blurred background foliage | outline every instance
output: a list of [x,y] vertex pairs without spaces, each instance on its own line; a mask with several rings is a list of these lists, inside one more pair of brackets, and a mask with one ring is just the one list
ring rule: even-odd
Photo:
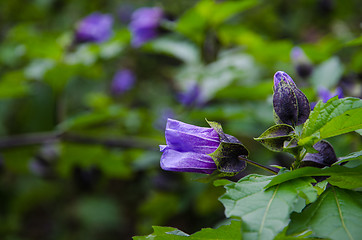
[[[362,67],[362,2],[358,0],[342,1],[331,0],[275,1],[260,0],[222,1],[203,0],[163,1],[38,0],[33,1],[7,0],[0,2],[0,202],[0,239],[14,240],[21,239],[128,239],[135,235],[150,234],[152,225],[168,225],[190,233],[220,224],[224,220],[223,208],[217,199],[223,192],[222,188],[196,181],[198,174],[165,172],[160,169],[158,145],[164,143],[164,130],[167,116],[195,125],[206,126],[205,118],[222,123],[225,131],[239,138],[250,150],[252,160],[267,164],[290,165],[290,155],[271,153],[252,139],[273,124],[272,100],[273,74],[279,70],[287,72],[313,103],[322,97],[318,92],[322,88],[332,92],[341,88],[344,96],[361,97]],[[163,17],[157,30],[157,35],[137,48],[131,44],[133,36],[129,26],[133,11],[143,7],[157,7],[163,10]],[[111,37],[103,42],[76,42],[75,33],[82,19],[94,12],[110,15],[113,20]],[[361,137],[357,132],[330,139],[338,157],[361,149]],[[130,70],[135,81],[121,92],[114,90],[115,73],[125,69]],[[249,166],[246,171],[233,178],[235,179],[259,170]],[[302,49],[303,57],[292,55],[297,46]]]

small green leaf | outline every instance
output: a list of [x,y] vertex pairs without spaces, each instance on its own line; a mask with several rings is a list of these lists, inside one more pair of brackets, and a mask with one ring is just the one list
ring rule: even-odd
[[289,141],[291,140],[293,135],[294,135],[294,128],[286,124],[279,124],[274,126],[273,126],[268,129],[262,134],[257,138],[253,138],[262,144],[267,148],[270,150],[274,151],[279,152],[283,151],[285,141]]
[[226,193],[219,199],[225,207],[225,215],[228,217],[233,216],[242,218],[243,239],[249,240],[254,239],[261,239],[265,240],[272,239],[281,231],[286,227],[289,221],[289,214],[295,210],[296,204],[299,196],[303,195],[312,201],[317,198],[317,192],[311,184],[312,178],[301,179],[276,186],[266,190],[265,187],[274,176],[264,176],[252,174],[242,178],[239,182],[226,185]]
[[312,167],[305,167],[294,170],[293,171],[285,172],[274,177],[273,180],[265,187],[268,188],[290,180],[302,177],[311,176],[343,176],[358,177],[362,175],[362,166],[360,166],[353,168],[349,168],[337,165],[338,166],[334,166],[327,168],[323,168],[323,169]]
[[341,163],[354,160],[358,160],[362,159],[362,150],[360,151],[351,153],[348,155],[344,157],[340,157],[338,158],[339,160],[335,163],[332,165],[339,165]]
[[362,100],[357,98],[350,97],[341,99],[334,97],[326,103],[319,101],[310,115],[303,128],[302,138],[299,142],[300,145],[312,145],[321,139],[332,137],[338,135],[357,130],[362,128]]
[[241,221],[231,221],[230,225],[223,225],[216,229],[208,228],[202,229],[202,230],[191,235],[189,235],[175,228],[169,227],[165,227],[153,226],[154,232],[147,236],[137,236],[133,237],[133,240],[144,240],[148,239],[159,240],[214,240],[232,240],[241,239],[242,237],[240,228],[241,228]]
[[330,89],[335,86],[338,82],[343,73],[343,66],[340,60],[336,57],[332,57],[318,66],[313,72],[311,79],[311,82],[315,88],[316,89],[321,86],[325,87],[326,89]]
[[319,237],[332,239],[333,240],[339,240],[344,239],[349,240],[360,239],[361,235],[362,223],[361,219],[362,213],[362,193],[348,190],[346,190],[331,186],[319,197],[317,201],[306,207],[300,214],[296,213],[292,214],[292,220],[287,230],[287,234],[299,233],[309,229],[313,231],[313,233]]

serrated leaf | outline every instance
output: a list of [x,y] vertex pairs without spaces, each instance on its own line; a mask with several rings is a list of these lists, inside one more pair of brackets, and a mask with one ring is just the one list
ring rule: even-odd
[[210,240],[234,240],[242,238],[241,233],[241,221],[231,221],[230,225],[223,225],[216,229],[208,228],[202,229],[202,230],[191,235],[189,235],[175,228],[169,227],[165,227],[153,226],[154,231],[155,232],[147,236],[137,236],[133,237],[133,240],[153,239],[154,240]]
[[304,231],[304,230],[309,229],[313,231],[313,233],[319,237],[329,238],[333,240],[339,240],[343,239],[350,240],[355,240],[360,239],[361,235],[362,223],[361,219],[362,213],[362,193],[338,188],[332,186],[319,197],[317,201],[308,206],[299,214],[292,214],[291,222],[288,229],[287,234],[291,234]]
[[294,170],[293,171],[285,172],[274,177],[270,183],[266,186],[266,188],[274,186],[279,184],[285,182],[298,178],[309,176],[342,176],[357,177],[362,175],[362,166],[360,166],[353,168],[349,168],[336,165],[338,166],[334,166],[327,168],[323,168],[323,169],[312,167],[305,167]]
[[240,180],[236,183],[232,183],[225,186],[226,190],[225,194],[219,198],[225,207],[225,215],[229,217],[233,216],[242,218],[243,239],[249,240],[254,239],[261,239],[265,240],[272,239],[281,231],[285,228],[289,221],[289,214],[294,210],[298,199],[298,195],[310,196],[311,200],[316,198],[317,194],[312,185],[311,186],[312,179],[308,179],[294,181],[279,185],[269,189],[265,190],[265,186],[270,182],[273,176],[264,176],[252,174]]
[[262,134],[257,138],[253,138],[262,144],[267,148],[270,150],[279,152],[283,151],[285,141],[289,141],[291,140],[293,135],[294,135],[294,129],[290,126],[286,124],[278,124],[273,126],[268,129]]
[[338,99],[335,97],[330,100],[326,103],[319,101],[310,115],[303,128],[302,138],[299,142],[300,145],[312,145],[321,139],[323,139],[334,136],[353,131],[357,130],[362,128],[362,100],[357,98],[347,97],[349,98]]

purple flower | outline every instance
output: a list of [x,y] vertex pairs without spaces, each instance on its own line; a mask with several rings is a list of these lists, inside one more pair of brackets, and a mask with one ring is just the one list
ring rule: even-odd
[[203,103],[200,96],[201,96],[201,91],[200,86],[196,83],[192,85],[184,92],[179,94],[178,97],[179,102],[183,104],[185,106],[189,106],[202,105]]
[[158,33],[157,31],[161,20],[163,16],[163,11],[159,8],[155,7],[153,8],[141,8],[135,11],[132,15],[131,22],[129,26],[132,35],[132,39],[131,44],[135,47],[139,47],[150,40],[156,37]]
[[286,73],[282,71],[278,71],[274,76],[274,86],[273,103],[274,111],[277,123],[283,123],[294,126],[302,124],[308,119],[310,111],[310,107],[309,102],[307,98],[304,93],[299,90],[294,82],[290,76]]
[[211,174],[217,167],[214,161],[208,154],[213,153],[218,148],[220,141],[218,133],[212,128],[200,127],[188,124],[172,119],[168,119],[166,129],[165,131],[166,145],[160,145],[160,151],[163,152],[160,163],[162,169],[171,171],[192,172]]
[[79,43],[88,42],[95,42],[100,43],[106,41],[110,38],[112,34],[112,30],[113,20],[112,16],[108,14],[103,14],[95,12],[91,14],[86,17],[80,22],[78,24],[75,35],[75,41]]
[[336,96],[338,96],[339,99],[344,97],[342,88],[339,87],[338,86],[334,92],[332,92],[327,89],[323,87],[319,87],[318,90],[318,94],[320,99],[325,103],[330,99]]
[[308,58],[304,52],[300,47],[294,47],[291,51],[291,58],[294,66],[297,72],[300,77],[304,78],[309,77],[313,70],[313,67]]
[[129,69],[125,69],[123,70],[119,70],[115,75],[112,82],[111,86],[111,90],[112,94],[117,95],[123,94],[125,92],[129,90],[134,86],[135,82],[135,76],[132,71],[128,70]]
[[[338,96],[339,99],[344,97],[343,91],[341,87],[337,87],[335,91],[333,92],[329,91],[327,88],[323,87],[319,87],[318,90],[318,95],[319,99],[323,101],[325,103],[330,99],[336,96]],[[312,101],[311,106],[312,111],[317,103],[317,102],[313,102]]]

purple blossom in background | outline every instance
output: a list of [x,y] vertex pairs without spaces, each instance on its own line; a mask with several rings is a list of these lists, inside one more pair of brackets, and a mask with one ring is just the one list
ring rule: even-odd
[[89,15],[80,21],[76,29],[75,37],[75,41],[79,43],[88,42],[95,42],[100,43],[106,41],[110,38],[112,34],[112,30],[113,20],[112,16],[108,14],[103,14],[95,12]]
[[[329,91],[327,88],[323,87],[319,87],[318,90],[318,95],[319,99],[323,101],[323,103],[325,103],[330,99],[336,96],[338,96],[339,99],[344,97],[343,91],[341,87],[337,87],[335,91],[333,92]],[[311,105],[311,109],[315,109],[314,108],[317,103],[318,102],[312,102]]]
[[310,111],[310,107],[309,102],[307,98],[302,91],[299,90],[294,82],[290,76],[286,73],[282,71],[278,71],[274,76],[274,86],[273,103],[274,111],[277,123],[284,123],[290,125],[299,125],[304,123],[308,119]]
[[141,8],[132,13],[131,22],[129,26],[132,36],[131,44],[135,47],[139,47],[154,38],[158,35],[158,28],[161,20],[163,16],[163,10],[157,7],[152,8]]
[[313,70],[313,67],[309,59],[305,53],[304,52],[302,48],[298,47],[293,47],[290,54],[291,58],[291,59],[296,70],[296,71],[300,77],[304,78],[309,77]]
[[124,70],[119,70],[115,75],[112,82],[111,86],[111,90],[112,94],[117,95],[123,94],[125,92],[131,89],[134,85],[136,80],[135,76],[133,72],[127,69],[122,69]]
[[201,98],[201,90],[200,86],[196,83],[192,85],[184,92],[179,94],[178,97],[179,102],[185,106],[189,106],[187,107],[194,106],[198,106],[203,104],[203,102]]
[[171,118],[175,118],[175,112],[170,108],[164,108],[159,115],[160,116],[156,121],[154,125],[154,126],[156,129],[164,131],[165,129],[166,124],[168,119]]
[[325,103],[330,99],[336,96],[338,96],[339,99],[344,97],[342,88],[339,87],[338,86],[334,92],[329,91],[327,88],[321,87],[319,88],[318,89],[318,94],[320,99]]
[[165,132],[166,144],[168,145],[160,145],[160,151],[163,152],[160,163],[162,169],[170,171],[193,172],[211,174],[217,167],[214,161],[208,154],[213,153],[218,147],[220,143],[219,135],[214,129],[210,128],[200,127],[184,123],[176,120],[168,119]]

